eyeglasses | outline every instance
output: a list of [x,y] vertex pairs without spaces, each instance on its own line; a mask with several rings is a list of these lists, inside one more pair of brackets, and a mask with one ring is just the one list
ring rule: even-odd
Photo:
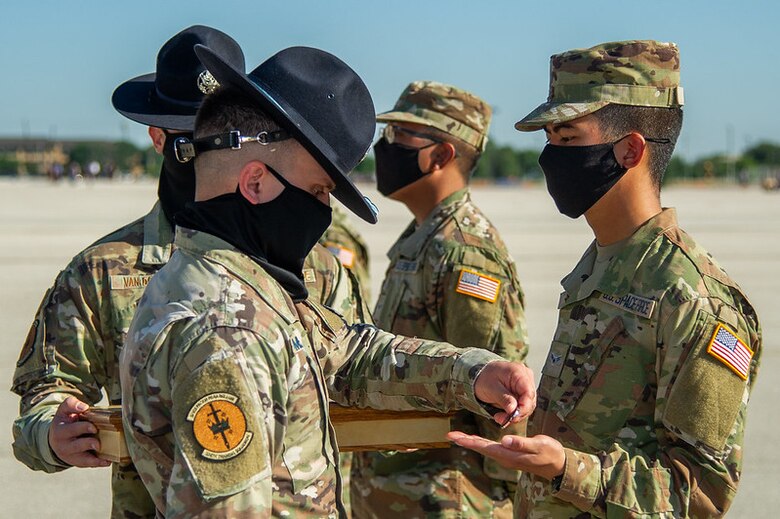
[[[384,127],[382,135],[389,144],[396,144],[405,148],[421,150],[444,142],[424,133],[418,132],[390,124],[389,124]],[[432,143],[421,147],[417,147],[411,146],[397,142],[398,137],[402,135],[408,135],[406,136],[421,138],[429,141],[433,141]]]

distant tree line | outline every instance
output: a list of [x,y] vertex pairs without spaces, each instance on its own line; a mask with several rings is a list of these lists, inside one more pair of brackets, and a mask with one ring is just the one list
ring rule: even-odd
[[[780,143],[762,142],[750,147],[739,155],[714,154],[691,161],[686,160],[677,155],[673,157],[666,174],[666,181],[706,179],[728,179],[742,181],[754,181],[769,174],[775,175],[780,169]],[[64,153],[62,166],[79,165],[83,168],[95,160],[102,165],[110,165],[116,172],[158,176],[162,160],[152,147],[139,147],[130,142],[104,142],[82,141],[72,143]],[[543,176],[538,163],[539,150],[519,150],[510,146],[494,144],[491,140],[482,156],[474,173],[474,178],[501,182],[527,180],[541,180]],[[7,149],[5,153],[0,153],[0,173],[13,174],[19,170],[15,155]],[[356,167],[355,176],[364,179],[372,178],[376,163],[371,155]],[[40,164],[30,163],[25,165],[24,171],[33,174],[48,174]]]

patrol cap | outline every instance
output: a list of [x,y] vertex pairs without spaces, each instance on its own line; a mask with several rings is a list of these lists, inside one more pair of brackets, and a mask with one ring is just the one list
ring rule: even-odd
[[605,43],[586,49],[575,49],[551,56],[550,65],[550,84],[548,100],[514,125],[518,131],[533,131],[543,128],[546,124],[570,121],[592,113],[609,104],[670,108],[683,106],[683,90],[680,84],[680,65],[679,52],[676,44],[659,42],[652,40],[632,40]]
[[490,106],[477,96],[456,87],[432,81],[414,81],[407,86],[400,96],[392,110],[378,115],[376,121],[385,123],[400,122],[416,123],[435,128],[467,143],[482,151],[486,147],[488,130],[492,112]]

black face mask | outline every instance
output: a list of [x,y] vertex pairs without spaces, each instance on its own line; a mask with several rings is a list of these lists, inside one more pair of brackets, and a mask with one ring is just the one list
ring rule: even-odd
[[559,211],[570,218],[577,218],[583,214],[614,186],[627,171],[616,160],[613,147],[620,140],[610,143],[587,146],[562,146],[547,144],[539,158],[539,163],[545,176],[547,188]]
[[189,204],[186,210],[178,215],[176,221],[179,225],[204,231],[219,237],[230,243],[253,258],[297,301],[305,299],[307,295],[302,273],[302,269],[305,258],[331,223],[331,208],[319,201],[316,197],[291,184],[272,168],[267,168],[284,186],[284,190],[274,199],[266,203],[252,204],[239,191],[219,196],[209,200]]
[[419,149],[409,148],[396,144],[391,144],[382,136],[374,146],[376,165],[376,178],[378,191],[384,196],[388,196],[406,186],[412,184],[426,175],[419,167],[418,162]]
[[163,160],[158,187],[158,195],[162,208],[167,220],[174,226],[174,216],[185,208],[185,204],[194,200],[195,190],[195,176],[193,162],[181,163],[176,159],[173,145],[176,138],[181,137],[192,139],[193,133],[172,133],[164,130],[166,137],[163,152]]

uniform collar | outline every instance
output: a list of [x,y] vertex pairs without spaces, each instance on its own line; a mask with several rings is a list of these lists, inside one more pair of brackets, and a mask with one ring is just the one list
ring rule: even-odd
[[[261,298],[290,324],[298,319],[294,304],[288,293],[255,261],[229,243],[215,236],[202,231],[193,230],[177,226],[175,235],[174,246],[195,256],[203,257],[220,265],[244,283],[252,287]],[[286,305],[278,305],[281,300],[286,301]]]
[[458,209],[471,200],[470,189],[466,187],[453,193],[440,202],[418,227],[414,221],[409,225],[389,251],[387,256],[391,259],[399,255],[406,258],[417,258],[423,247],[438,230]]
[[161,205],[159,201],[157,201],[150,212],[144,217],[143,226],[144,224],[143,244],[141,258],[141,262],[146,265],[162,265],[168,262],[172,251],[172,247],[174,239],[174,232],[173,228],[163,213]]
[[[603,293],[618,297],[625,295],[629,292],[636,273],[652,245],[669,229],[678,226],[675,208],[666,208],[640,226],[615,255],[601,277],[593,288]],[[595,240],[589,247],[573,271],[564,278],[561,283],[566,293],[564,305],[586,297],[591,293],[577,293],[582,285],[582,275],[591,273],[596,254]]]

